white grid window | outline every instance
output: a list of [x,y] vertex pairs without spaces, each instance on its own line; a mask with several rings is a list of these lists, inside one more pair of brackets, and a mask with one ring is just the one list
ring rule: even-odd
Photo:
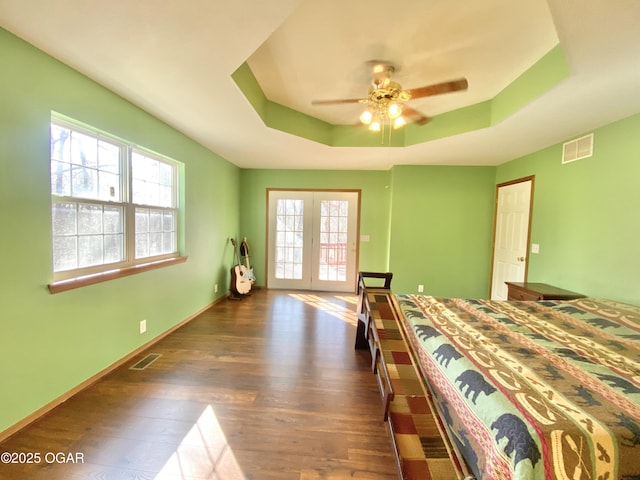
[[56,280],[93,274],[162,259],[176,257],[178,253],[178,167],[175,162],[133,146],[104,134],[54,116],[51,123],[51,169],[53,269]]

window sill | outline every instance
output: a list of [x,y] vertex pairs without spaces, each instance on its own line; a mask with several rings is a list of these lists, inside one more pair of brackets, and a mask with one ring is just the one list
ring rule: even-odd
[[109,271],[102,273],[75,278],[54,282],[48,285],[49,292],[53,294],[62,292],[127,276],[169,266],[175,265],[186,262],[188,257],[184,256],[177,257],[148,263],[116,270]]

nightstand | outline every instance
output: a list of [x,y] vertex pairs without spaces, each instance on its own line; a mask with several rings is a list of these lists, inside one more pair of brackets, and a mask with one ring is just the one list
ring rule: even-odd
[[543,300],[567,300],[586,297],[584,295],[542,283],[522,282],[505,282],[508,287],[508,300],[532,301]]

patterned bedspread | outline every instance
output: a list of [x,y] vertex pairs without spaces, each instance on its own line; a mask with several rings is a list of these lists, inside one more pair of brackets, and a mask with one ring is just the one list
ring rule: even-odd
[[478,479],[640,480],[640,308],[610,301],[590,298],[569,301],[503,302],[432,297],[421,295],[396,295],[403,314],[403,326],[452,438]]

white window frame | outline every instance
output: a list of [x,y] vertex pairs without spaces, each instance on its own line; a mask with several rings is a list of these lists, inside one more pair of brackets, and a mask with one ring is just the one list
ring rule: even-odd
[[[52,244],[52,270],[54,283],[110,274],[129,269],[136,269],[155,263],[162,263],[180,257],[180,207],[179,202],[180,164],[172,159],[93,128],[59,115],[52,113],[51,124],[105,141],[119,147],[120,177],[119,181],[120,197],[118,201],[76,196],[61,196],[56,194],[51,186]],[[119,206],[123,211],[123,260],[114,262],[97,264],[85,267],[56,270],[53,260],[55,256],[54,216],[53,207],[61,203],[85,205]],[[133,181],[132,168],[134,152],[171,167],[171,196],[169,205],[142,203],[133,203]],[[135,214],[137,208],[159,210],[173,215],[172,231],[164,232],[172,235],[171,251],[136,258],[136,233]],[[54,160],[50,156],[50,167]],[[74,237],[81,238],[77,232]]]

